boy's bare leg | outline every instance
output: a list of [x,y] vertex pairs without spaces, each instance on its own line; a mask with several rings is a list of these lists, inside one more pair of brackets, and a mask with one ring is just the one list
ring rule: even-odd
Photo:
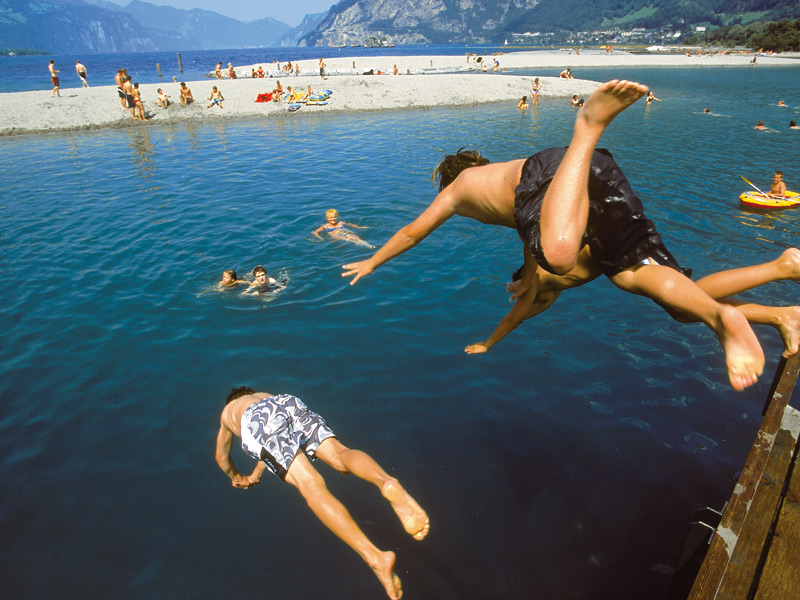
[[715,332],[726,354],[726,363],[731,384],[734,389],[741,390],[755,383],[764,366],[764,355],[759,343],[744,314],[732,306],[719,303],[702,290],[699,286],[677,271],[669,267],[656,265],[641,265],[622,272],[611,278],[612,282],[625,291],[649,297],[669,311],[674,311],[690,321],[701,321]]
[[722,299],[721,301],[737,308],[747,319],[750,324],[757,324],[770,325],[778,330],[784,344],[784,357],[797,353],[800,348],[800,306],[776,307],[755,304],[739,301],[735,299]]
[[718,300],[731,296],[773,281],[788,280],[800,281],[800,250],[796,248],[788,248],[778,258],[762,264],[718,272],[707,276],[697,281],[697,285],[712,297]]
[[383,585],[388,597],[393,600],[397,600],[402,597],[402,589],[400,580],[394,572],[395,554],[390,551],[380,551],[366,536],[355,522],[347,509],[328,490],[322,477],[311,465],[304,453],[298,453],[287,472],[286,481],[298,489],[316,516],[336,535],[357,552],[370,567]]
[[771,325],[779,331],[785,347],[784,356],[797,353],[800,346],[800,306],[771,307],[740,301],[728,297],[773,281],[788,280],[800,281],[800,250],[796,248],[788,248],[778,258],[763,264],[718,272],[698,280],[697,284],[714,299],[734,306],[743,313],[750,323]]
[[329,438],[324,440],[317,450],[316,456],[341,473],[351,473],[377,486],[383,495],[390,503],[407,533],[417,540],[421,540],[429,533],[430,525],[427,514],[405,490],[397,480],[389,475],[365,452],[348,448],[335,438]]
[[598,87],[578,112],[572,141],[544,196],[541,213],[541,241],[546,259],[556,273],[563,274],[569,271],[575,264],[587,223],[589,206],[588,189],[589,173],[593,151],[604,130],[617,115],[647,93],[648,87],[639,83],[622,80],[612,80]]

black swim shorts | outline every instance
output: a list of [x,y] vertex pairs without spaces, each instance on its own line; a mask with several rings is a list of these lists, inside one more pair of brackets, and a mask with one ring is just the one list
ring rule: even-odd
[[[593,154],[589,179],[589,215],[583,243],[589,245],[592,257],[606,276],[611,277],[648,259],[658,264],[670,267],[688,276],[692,271],[681,268],[666,248],[652,221],[644,215],[642,204],[608,150],[597,149]],[[519,184],[516,189],[515,210],[515,222],[520,237],[527,243],[536,262],[547,271],[554,272],[546,260],[541,244],[540,218],[542,202],[546,191],[566,152],[567,148],[550,148],[532,156],[525,162]]]

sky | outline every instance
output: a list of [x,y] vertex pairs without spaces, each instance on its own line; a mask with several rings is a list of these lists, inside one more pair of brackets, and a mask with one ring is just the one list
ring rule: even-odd
[[[245,22],[267,17],[275,19],[293,27],[299,25],[306,14],[312,14],[326,11],[339,0],[230,0],[226,1],[212,0],[141,0],[155,5],[168,6],[186,10],[197,8],[214,12]],[[117,4],[124,6],[128,4],[130,0],[110,0]]]

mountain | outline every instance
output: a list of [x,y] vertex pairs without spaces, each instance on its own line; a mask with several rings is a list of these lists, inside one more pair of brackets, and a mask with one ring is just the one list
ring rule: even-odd
[[0,0],[0,46],[10,48],[33,48],[54,53],[92,53],[143,52],[160,50],[201,49],[201,45],[174,32],[162,31],[145,27],[130,14],[87,4],[78,0]]
[[289,25],[268,17],[245,23],[213,12],[198,9],[182,10],[167,6],[159,6],[138,0],[134,0],[126,6],[119,8],[136,19],[145,26],[153,29],[176,32],[188,39],[197,40],[204,49],[219,49],[253,47],[275,46],[277,41],[290,29]]
[[315,45],[340,44],[344,40],[387,39],[396,44],[451,43],[498,43],[518,35],[539,32],[584,32],[602,29],[667,28],[686,34],[697,25],[716,26],[800,17],[800,0],[340,0],[315,30],[300,40],[300,45]]
[[270,17],[246,23],[211,12],[195,9],[187,11],[134,0],[124,7],[102,0],[0,0],[0,48],[34,48],[55,53],[112,53],[276,46],[280,38],[293,28]]
[[315,13],[317,14],[306,15],[300,25],[286,32],[280,37],[275,45],[282,47],[295,47],[299,45],[299,41],[305,36],[314,31],[328,13],[327,12]]

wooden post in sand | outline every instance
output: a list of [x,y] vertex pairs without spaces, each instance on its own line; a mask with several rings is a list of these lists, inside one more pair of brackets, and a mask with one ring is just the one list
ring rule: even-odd
[[183,73],[182,62],[181,54],[177,53],[177,57],[179,68],[179,72]]
[[162,76],[161,67],[160,68],[160,63],[157,63],[157,69],[159,78],[163,77]]

